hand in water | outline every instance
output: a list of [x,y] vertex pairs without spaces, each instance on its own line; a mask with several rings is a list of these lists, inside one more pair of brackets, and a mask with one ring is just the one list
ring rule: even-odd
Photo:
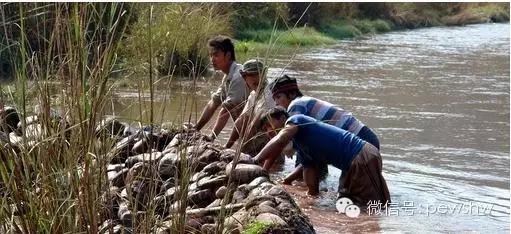
[[285,185],[292,185],[292,181],[290,180],[284,179],[280,181],[278,181]]

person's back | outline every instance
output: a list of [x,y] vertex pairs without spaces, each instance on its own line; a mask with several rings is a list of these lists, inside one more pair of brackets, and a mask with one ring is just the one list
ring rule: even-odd
[[319,121],[311,117],[301,114],[297,114],[288,118],[286,123],[291,123],[298,126],[298,131],[293,140],[293,146],[298,152],[299,157],[296,161],[305,166],[312,163],[322,162],[320,164],[329,164],[343,170],[347,170],[348,169],[352,159],[357,155],[366,142],[362,140],[355,135],[349,132]]
[[353,116],[351,112],[345,111],[344,109],[337,107],[330,103],[322,100],[307,96],[296,97],[289,105],[288,108],[288,112],[291,116],[297,114],[303,114],[311,117],[315,119],[348,131],[354,133],[356,136],[364,126],[364,124]]
[[352,113],[345,110],[328,102],[318,99],[312,97],[304,96],[299,89],[295,78],[284,75],[283,76],[275,79],[271,85],[273,97],[277,105],[284,107],[290,115],[297,114],[303,114],[314,118],[321,121],[353,133],[365,141],[380,149],[380,143],[378,138],[372,130],[352,115]]

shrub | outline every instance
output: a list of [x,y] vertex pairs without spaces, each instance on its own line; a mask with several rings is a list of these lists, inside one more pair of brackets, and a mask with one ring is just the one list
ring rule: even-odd
[[[139,13],[139,20],[135,23],[131,29],[131,34],[126,39],[125,45],[123,49],[124,56],[128,59],[127,67],[137,72],[144,71],[148,63],[149,54],[152,53],[160,74],[169,75],[175,71],[181,74],[188,74],[198,72],[200,68],[204,68],[207,64],[207,52],[206,43],[209,38],[215,35],[222,34],[230,34],[230,27],[228,15],[222,14],[219,5],[212,3],[204,3],[200,4],[192,3],[161,3],[154,6],[152,14],[152,22],[150,26],[148,20],[150,12],[150,6],[147,4],[137,4],[136,7]],[[149,51],[148,43],[151,40],[153,51]],[[151,29],[149,33],[149,26]]]

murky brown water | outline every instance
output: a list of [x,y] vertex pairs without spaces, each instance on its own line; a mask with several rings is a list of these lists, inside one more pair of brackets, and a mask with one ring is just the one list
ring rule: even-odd
[[[378,216],[366,214],[354,219],[335,213],[335,190],[340,171],[330,167],[330,175],[322,186],[329,190],[316,199],[304,197],[305,188],[298,186],[286,186],[313,221],[319,233],[399,231],[444,232],[466,231],[509,232],[510,196],[509,115],[510,49],[510,24],[484,24],[463,27],[435,28],[396,32],[350,41],[343,41],[331,47],[305,50],[297,54],[290,63],[291,55],[277,55],[271,66],[270,75],[276,76],[283,71],[296,77],[305,94],[329,101],[351,111],[378,134],[382,143],[383,169],[391,194],[394,206],[393,212]],[[159,95],[155,106],[158,120],[180,122],[194,119],[220,81],[200,81],[196,94],[189,87],[190,82],[175,82],[169,87],[170,101]],[[122,116],[138,120],[140,111],[137,95],[128,90],[117,90],[118,99],[111,106]],[[293,169],[293,161],[288,159],[279,177]],[[221,140],[225,142],[226,134],[231,129],[230,124],[224,131]],[[147,109],[148,105],[145,101],[142,109]],[[160,84],[159,89],[165,89],[165,84]]]

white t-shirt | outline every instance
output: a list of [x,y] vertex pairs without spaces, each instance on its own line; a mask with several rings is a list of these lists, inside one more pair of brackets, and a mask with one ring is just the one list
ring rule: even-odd
[[269,86],[270,85],[266,85],[263,91],[263,93],[259,98],[257,101],[256,98],[257,94],[256,91],[251,91],[246,103],[246,104],[242,112],[242,114],[250,114],[251,109],[255,106],[254,112],[253,113],[255,118],[252,119],[256,120],[260,118],[259,117],[266,113],[267,111],[276,106],[276,104],[274,100],[273,99],[271,90]]

